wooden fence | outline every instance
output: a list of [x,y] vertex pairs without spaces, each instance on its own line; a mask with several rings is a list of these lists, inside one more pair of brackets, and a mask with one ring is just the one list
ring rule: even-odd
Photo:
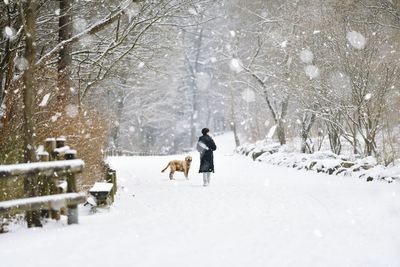
[[[77,186],[76,175],[82,172],[85,163],[79,159],[75,159],[76,155],[76,151],[71,149],[65,145],[65,138],[56,139],[50,138],[46,140],[45,151],[39,152],[39,157],[42,162],[29,163],[9,165],[0,165],[0,179],[24,179],[24,183],[30,185],[28,192],[26,192],[27,198],[4,201],[0,202],[0,216],[23,211],[27,212],[27,218],[28,227],[35,226],[40,226],[40,210],[51,212],[52,218],[59,220],[59,209],[63,207],[68,207],[68,224],[74,224],[78,223],[78,212],[77,205],[86,201],[86,193],[77,193]],[[59,193],[63,191],[56,185],[59,180],[66,180],[66,193]]]
[[134,152],[126,150],[118,149],[107,149],[105,153],[106,156],[163,156],[168,155],[167,153],[155,152]]

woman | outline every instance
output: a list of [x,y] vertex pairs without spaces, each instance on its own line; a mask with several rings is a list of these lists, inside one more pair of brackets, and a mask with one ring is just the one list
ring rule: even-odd
[[211,172],[214,172],[213,151],[217,150],[216,149],[216,146],[212,138],[208,135],[209,129],[207,128],[203,128],[201,132],[202,132],[202,136],[200,137],[199,138],[197,145],[197,149],[200,153],[200,166],[199,173],[203,173],[203,182],[204,182],[203,186],[208,186],[210,182],[210,176]]

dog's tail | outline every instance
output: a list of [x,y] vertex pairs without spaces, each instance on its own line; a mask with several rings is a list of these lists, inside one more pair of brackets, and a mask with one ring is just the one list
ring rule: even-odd
[[170,163],[168,163],[168,165],[160,172],[164,172],[170,165]]

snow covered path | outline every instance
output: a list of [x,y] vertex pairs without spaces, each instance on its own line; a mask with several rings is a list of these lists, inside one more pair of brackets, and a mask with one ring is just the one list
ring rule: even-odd
[[30,266],[89,266],[170,267],[273,266],[320,267],[357,266],[400,266],[400,184],[369,183],[351,178],[337,177],[272,166],[252,161],[242,156],[232,155],[232,136],[216,137],[218,152],[215,156],[216,173],[212,175],[210,187],[203,187],[201,176],[197,172],[199,159],[197,153],[191,153],[194,159],[189,181],[184,180],[183,173],[175,173],[176,181],[169,181],[167,173],[159,173],[171,158],[184,158],[184,155],[171,157],[129,157],[111,158],[110,163],[117,170],[120,188],[118,197],[110,211],[94,215],[80,216],[80,225],[49,224],[43,229],[20,229],[0,236],[0,266],[24,266],[29,262]]

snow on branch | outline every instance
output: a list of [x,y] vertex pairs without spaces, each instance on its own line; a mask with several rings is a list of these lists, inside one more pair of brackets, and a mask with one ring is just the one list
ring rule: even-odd
[[91,35],[96,33],[104,29],[115,21],[120,18],[120,16],[124,14],[125,10],[124,7],[108,17],[102,20],[76,35],[70,38],[59,43],[50,51],[41,58],[38,61],[35,65],[38,67],[44,64],[57,53],[66,45],[72,44],[78,41],[83,38],[87,35]]

